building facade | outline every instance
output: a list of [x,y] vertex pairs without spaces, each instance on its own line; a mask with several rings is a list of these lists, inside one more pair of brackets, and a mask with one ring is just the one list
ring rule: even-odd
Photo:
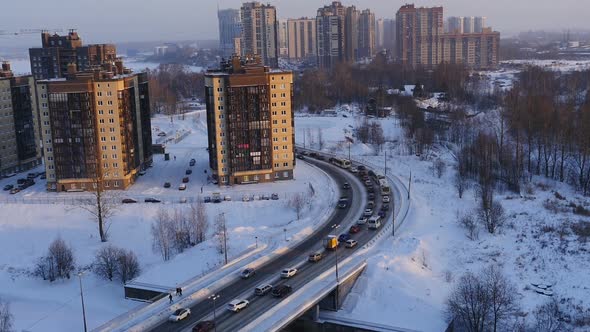
[[[468,33],[466,34],[475,33],[475,19],[473,16],[469,16],[467,17],[463,17],[463,29],[462,33]],[[450,31],[448,32],[453,32],[451,31]]]
[[336,64],[345,60],[345,19],[346,9],[340,2],[334,1],[331,5],[318,9],[316,18],[317,50],[318,66],[321,68],[331,68]]
[[241,10],[242,37],[241,46],[242,55],[252,54],[259,55],[262,60],[264,65],[274,68],[278,67],[279,46],[278,45],[279,38],[278,33],[279,27],[275,7],[270,5],[264,5],[258,2],[243,3]]
[[0,123],[0,176],[27,170],[37,166],[41,164],[41,151],[38,144],[39,140],[37,106],[34,78],[30,75],[15,77],[12,73],[9,62],[3,62],[0,71],[0,115],[2,119]]
[[411,4],[402,6],[398,11],[396,15],[396,58],[401,64],[413,66],[422,66],[431,67],[440,63],[442,59],[440,37],[443,33],[443,7],[437,7],[428,8],[422,7],[418,8]]
[[271,69],[262,65],[257,56],[252,57],[234,57],[230,60],[222,62],[219,69],[207,72],[205,76],[209,160],[214,179],[218,180],[220,185],[229,185],[265,182],[292,179],[295,164],[294,143],[294,121],[292,109],[293,87],[293,77],[291,72]]
[[368,58],[372,58],[375,53],[376,37],[375,26],[376,28],[375,18],[374,14],[368,9],[362,10],[359,16],[358,33],[358,59]]
[[500,33],[492,31],[491,28],[484,28],[481,33],[454,33],[444,34],[441,38],[441,42],[443,51],[443,62],[453,64],[461,64],[471,69],[493,69],[498,65],[499,57],[499,53]]
[[383,48],[389,51],[390,53],[395,54],[396,36],[396,23],[394,19],[384,19],[383,24]]
[[279,20],[278,23],[278,41],[279,53],[279,57],[283,58],[287,58],[289,56],[288,45],[288,25],[286,20]]
[[447,25],[445,31],[445,32],[450,33],[464,33],[464,18],[462,17],[449,17],[447,20]]
[[149,100],[148,78],[146,73],[133,74],[118,61],[115,65],[103,65],[103,69],[97,69],[90,71],[78,72],[74,64],[70,64],[66,78],[37,81],[37,98],[40,106],[39,110],[47,180],[47,189],[51,191],[64,191],[95,190],[98,184],[104,189],[125,189],[133,183],[139,171],[151,164],[152,158],[151,126]]
[[482,33],[486,27],[486,17],[475,17],[474,20],[474,33]]
[[29,49],[30,60],[31,64],[31,72],[35,79],[47,79],[60,78],[64,77],[67,72],[67,68],[70,63],[75,63],[78,69],[83,71],[92,69],[106,63],[116,61],[116,49],[115,45],[109,44],[100,44],[84,46],[80,37],[74,30],[70,30],[67,36],[62,36],[43,31],[41,35],[42,41],[42,47]]
[[224,58],[228,58],[232,56],[232,54],[236,54],[235,43],[235,39],[241,37],[241,26],[240,11],[237,9],[224,9],[218,11],[219,34],[220,50]]
[[287,21],[288,53],[288,58],[295,60],[311,58],[315,58],[317,55],[316,30],[316,19],[300,18],[298,19],[290,19]]

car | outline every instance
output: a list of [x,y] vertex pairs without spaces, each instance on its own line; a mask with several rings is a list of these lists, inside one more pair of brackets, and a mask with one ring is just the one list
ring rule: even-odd
[[137,200],[130,198],[126,198],[122,200],[122,203],[127,204],[133,203],[137,203]]
[[210,203],[211,201],[211,197],[209,196],[205,196],[204,199],[204,203]]
[[386,211],[389,210],[389,204],[385,203],[383,205],[382,203],[381,209],[382,211]]
[[362,216],[357,220],[357,225],[364,225],[366,224],[368,219],[366,217]]
[[234,299],[236,300],[232,300],[227,306],[228,310],[232,311],[237,313],[245,308],[249,305],[249,301],[248,300],[240,299]]
[[339,243],[348,241],[350,238],[351,240],[351,238],[350,234],[346,233],[341,234],[338,238],[338,241]]
[[185,172],[186,175],[188,175],[192,174],[192,170],[191,169],[187,169]]
[[372,216],[373,212],[374,211],[370,208],[366,208],[368,209],[365,209],[363,214],[365,217],[369,217]]
[[189,163],[189,166],[195,166],[196,162],[196,160],[195,159],[191,159]]
[[179,199],[179,203],[182,203],[183,204],[188,202],[188,199],[185,197],[183,197]]
[[146,198],[144,201],[144,202],[149,203],[160,203],[161,201],[161,200],[154,198]]
[[17,184],[23,184],[25,183],[27,179],[25,178],[20,178],[17,180]]
[[10,184],[6,185],[3,188],[4,191],[8,191],[14,188],[14,185]]
[[267,194],[263,194],[262,197],[263,200],[270,200],[270,196]]
[[365,171],[366,169],[367,168],[363,165],[359,165],[358,167],[357,165],[357,169],[360,171]]
[[192,332],[207,332],[211,331],[215,329],[215,322],[213,321],[200,321],[192,328]]
[[46,174],[44,171],[42,175],[41,173],[40,179],[46,179]]
[[11,173],[4,175],[4,178],[8,178],[18,175],[15,173]]
[[262,198],[258,195],[253,195],[252,198],[252,200],[259,200]]
[[188,189],[187,188],[186,184],[183,183],[179,185],[178,190],[182,190],[181,191]]
[[345,182],[342,187],[344,189],[350,189],[351,187],[349,183],[347,182]]
[[13,188],[8,192],[11,194],[15,194],[21,191],[21,189],[17,188]]
[[264,284],[257,286],[254,291],[255,295],[259,296],[263,296],[265,295],[273,289],[273,286],[269,284]]
[[390,201],[390,200],[389,196],[385,195],[382,197],[382,202],[385,203],[389,203]]
[[246,268],[240,273],[240,277],[243,279],[247,279],[255,275],[255,270],[252,268]]
[[347,208],[348,204],[347,201],[339,201],[337,206],[339,207],[337,208],[343,209]]
[[375,177],[376,175],[376,173],[372,170],[368,170],[368,175],[371,177]]
[[27,176],[28,179],[33,179],[37,177],[37,173],[28,173]]
[[276,193],[272,193],[271,195],[271,199],[274,200],[278,200],[279,198],[278,194]]
[[375,205],[374,201],[371,200],[367,202],[366,209],[372,209],[376,206]]
[[224,201],[231,201],[232,200],[231,196],[227,195],[224,196]]
[[250,196],[248,195],[243,195],[242,197],[242,201],[245,202],[249,202],[250,200]]
[[311,254],[310,254],[308,258],[308,261],[311,262],[317,262],[323,258],[323,256],[321,252],[315,252]]
[[383,218],[385,217],[386,213],[386,211],[385,210],[381,210],[378,212],[378,216],[382,217]]
[[272,291],[272,296],[281,298],[287,295],[292,292],[292,287],[288,285],[281,285],[277,287],[275,287]]
[[353,166],[354,167],[350,167],[349,171],[352,173],[358,173],[358,171],[359,171],[357,167]]
[[139,176],[143,176],[144,175],[147,173],[145,170],[141,170],[143,171],[138,172]]
[[325,160],[325,157],[321,155],[318,154],[316,157],[316,159],[324,161],[322,160]]
[[372,185],[372,184],[371,180],[368,179],[364,181],[364,185],[368,187],[371,185]]
[[345,247],[348,248],[352,248],[356,246],[357,245],[357,241],[352,239],[350,239],[345,242]]
[[169,182],[165,182],[164,184],[164,188],[170,188],[171,187],[171,183]]
[[184,177],[182,180],[183,183],[188,183],[190,179],[188,178],[190,177]]
[[297,154],[296,158],[301,160],[305,160],[305,156],[301,154]]
[[293,277],[297,272],[298,270],[295,268],[288,268],[283,270],[282,270],[280,275],[282,279],[283,277],[284,279]]
[[368,199],[372,201],[375,199],[375,194],[373,193],[368,193]]
[[187,308],[180,308],[182,309],[177,309],[173,314],[169,316],[168,320],[173,322],[177,322],[187,318],[190,316],[191,312],[191,310]]
[[350,235],[351,234],[355,234],[359,232],[360,232],[361,228],[357,225],[352,225],[349,230]]
[[214,193],[212,198],[212,202],[215,203],[221,203],[222,201],[222,196],[221,198],[220,194],[216,194]]
[[375,190],[374,189],[373,185],[371,185],[367,187],[367,192],[370,193],[374,193]]
[[168,135],[164,132],[161,132],[157,134],[158,136],[163,137]]

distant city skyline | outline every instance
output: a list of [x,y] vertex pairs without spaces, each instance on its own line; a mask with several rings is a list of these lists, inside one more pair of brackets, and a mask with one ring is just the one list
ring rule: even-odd
[[[2,9],[6,14],[0,23],[0,30],[10,32],[22,29],[59,28],[65,30],[75,27],[87,43],[117,43],[139,41],[178,40],[205,40],[218,38],[217,8],[239,8],[244,1],[236,0],[171,0],[164,2],[152,0],[103,0],[99,1],[85,0],[61,0],[58,7],[54,3],[41,0],[12,1]],[[560,31],[571,29],[590,29],[586,16],[590,9],[590,3],[577,0],[563,0],[559,2],[547,0],[422,0],[413,2],[417,6],[444,6],[444,17],[457,16],[487,16],[487,25],[501,32],[505,36],[510,36],[522,31],[535,30]],[[331,3],[331,1],[307,0],[275,0],[260,2],[272,4],[277,7],[277,15],[280,19],[306,17],[315,17],[318,8]],[[370,0],[340,1],[345,5],[354,5],[360,10],[368,8],[375,13],[376,18],[393,18],[400,6],[413,1]],[[17,36],[0,36],[0,48],[15,46],[26,47],[40,44],[39,34]]]

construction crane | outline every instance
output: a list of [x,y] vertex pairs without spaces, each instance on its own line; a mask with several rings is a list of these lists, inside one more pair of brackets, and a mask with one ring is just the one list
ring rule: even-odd
[[14,36],[30,34],[38,34],[44,32],[52,31],[53,32],[62,32],[62,29],[21,29],[18,31],[10,31],[0,30],[0,36]]

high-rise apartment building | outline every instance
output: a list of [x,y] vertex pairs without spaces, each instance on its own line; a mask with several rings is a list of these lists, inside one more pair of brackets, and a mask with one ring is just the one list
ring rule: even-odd
[[376,20],[375,25],[375,44],[376,48],[381,49],[385,48],[384,47],[384,19],[381,18]]
[[219,34],[220,46],[220,50],[223,57],[228,58],[232,56],[232,54],[236,54],[235,43],[235,38],[240,38],[241,34],[241,30],[240,11],[237,9],[224,9],[218,11]]
[[482,33],[486,27],[486,17],[475,17],[474,20],[474,33]]
[[318,9],[316,19],[317,39],[317,46],[318,66],[321,68],[331,68],[337,63],[345,61],[345,23],[346,9],[339,1],[335,1],[330,5]]
[[443,33],[443,7],[437,7],[428,8],[422,7],[418,8],[412,4],[402,6],[397,13],[396,18],[397,29],[396,30],[396,52],[398,61],[403,64],[414,66],[425,66],[430,67],[439,64],[442,59],[440,37]]
[[[471,16],[472,17],[463,17],[463,29],[462,33],[474,33],[475,31],[475,18]],[[454,31],[450,31],[448,32],[452,32]]]
[[104,189],[124,189],[134,182],[138,172],[152,162],[152,150],[148,79],[146,73],[134,74],[124,68],[121,60],[111,64],[103,64],[102,69],[95,69],[91,71],[77,72],[75,63],[70,64],[65,78],[44,80],[37,81],[37,97],[39,108],[48,190],[53,191],[94,190],[98,184]]
[[500,33],[492,31],[491,28],[484,28],[481,33],[452,33],[444,34],[441,38],[443,57],[443,62],[453,64],[461,64],[472,69],[491,69],[497,66],[499,59],[499,51]]
[[75,63],[79,70],[84,71],[97,67],[104,63],[112,62],[116,60],[116,47],[111,44],[100,44],[84,46],[80,37],[74,30],[70,30],[67,36],[62,36],[43,31],[41,35],[42,41],[42,48],[29,48],[32,75],[37,79],[45,79],[60,78],[64,77],[67,72],[67,68],[70,63]]
[[359,50],[359,21],[360,13],[355,6],[350,6],[346,8],[344,32],[344,56],[346,61],[351,62],[355,61],[360,58],[358,52]]
[[278,41],[278,22],[275,7],[270,5],[264,5],[258,2],[248,2],[242,4],[241,11],[242,35],[241,47],[242,55],[260,55],[264,65],[274,68],[278,68],[278,56],[279,52]]
[[464,33],[464,18],[462,17],[449,17],[447,20],[447,25],[445,31],[449,33]]
[[383,48],[389,50],[390,52],[394,54],[395,53],[396,37],[396,23],[394,19],[384,19],[383,24]]
[[278,23],[278,41],[279,53],[279,57],[283,58],[287,58],[289,54],[288,49],[288,28],[287,21],[285,20],[279,20]]
[[0,71],[0,115],[2,119],[0,123],[0,176],[26,170],[41,164],[41,151],[38,144],[39,140],[38,126],[37,105],[34,79],[31,75],[15,77],[12,73],[9,62],[3,62]]
[[288,55],[290,59],[298,59],[315,58],[317,55],[316,32],[316,19],[300,18],[298,19],[289,19],[287,22],[288,48]]
[[292,109],[293,87],[293,76],[291,71],[274,70],[262,65],[258,57],[234,57],[230,60],[222,62],[219,69],[207,72],[205,76],[209,161],[213,176],[220,184],[243,184],[292,179],[295,164],[294,151],[294,121]]
[[375,53],[375,18],[374,14],[368,9],[364,9],[366,10],[361,11],[359,18],[358,31],[358,53],[357,59],[368,58],[372,58]]

